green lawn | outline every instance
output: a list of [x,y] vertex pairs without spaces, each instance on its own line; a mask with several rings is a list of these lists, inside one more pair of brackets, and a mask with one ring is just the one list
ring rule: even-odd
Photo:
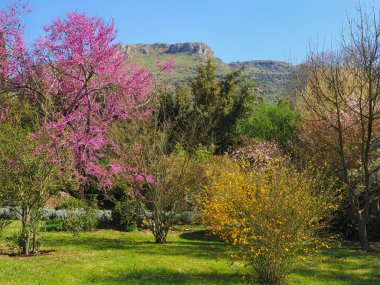
[[[52,249],[57,250],[48,255],[29,257],[10,257],[5,254],[6,249],[4,238],[18,226],[14,223],[1,237],[0,244],[3,253],[0,257],[0,284],[102,284],[249,284],[243,277],[244,270],[242,266],[237,264],[231,266],[228,257],[228,251],[232,249],[215,239],[205,238],[201,230],[193,227],[186,231],[183,227],[179,230],[170,233],[168,245],[154,245],[152,235],[148,232],[125,233],[111,230],[101,230],[74,237],[67,233],[45,233],[45,244],[44,249]],[[330,251],[321,256],[312,264],[306,264],[300,269],[293,273],[289,278],[290,284],[347,284],[351,285],[380,284],[380,254],[364,253],[356,249],[354,245],[350,244]]]

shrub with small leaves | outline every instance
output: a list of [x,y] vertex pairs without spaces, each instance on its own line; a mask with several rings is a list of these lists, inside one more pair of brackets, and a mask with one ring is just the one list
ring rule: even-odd
[[98,212],[96,208],[96,201],[95,199],[89,202],[88,202],[71,197],[62,203],[60,207],[66,211],[63,220],[63,230],[71,232],[76,236],[78,236],[80,232],[93,230],[97,227],[98,219]]
[[118,226],[121,230],[126,231],[134,231],[131,229],[136,229],[142,226],[144,221],[145,216],[144,213],[139,205],[139,201],[135,199],[131,198],[126,198],[115,202],[115,206],[113,214],[115,221],[118,222]]

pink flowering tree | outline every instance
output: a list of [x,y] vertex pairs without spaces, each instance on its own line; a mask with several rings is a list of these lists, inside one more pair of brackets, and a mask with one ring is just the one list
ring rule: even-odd
[[50,67],[43,74],[43,85],[49,87],[51,100],[57,101],[51,113],[52,119],[45,124],[45,128],[53,138],[58,145],[62,142],[65,148],[70,148],[76,164],[74,170],[79,179],[86,183],[92,177],[96,177],[103,187],[109,187],[111,183],[110,175],[117,167],[104,168],[98,163],[104,156],[104,150],[117,150],[116,146],[107,135],[108,128],[115,120],[138,119],[147,114],[148,110],[140,107],[149,99],[149,91],[150,75],[148,71],[129,64],[128,60],[119,50],[119,45],[112,43],[116,35],[112,24],[106,24],[98,18],[89,18],[83,14],[71,13],[64,22],[58,19],[51,25],[45,27],[46,36],[40,39],[36,45],[39,59],[44,65]]
[[10,5],[9,11],[2,11],[0,18],[0,31],[3,43],[0,55],[2,64],[8,68],[2,70],[3,86],[9,94],[14,94],[33,105],[38,111],[40,118],[40,126],[32,135],[36,138],[47,135],[52,139],[50,151],[58,154],[63,150],[71,154],[72,160],[71,175],[81,183],[79,196],[83,197],[84,192],[91,182],[95,180],[104,190],[112,185],[112,175],[126,168],[118,163],[109,163],[109,156],[117,157],[118,147],[108,135],[108,129],[115,121],[124,120],[130,121],[144,119],[149,113],[149,103],[151,95],[151,76],[148,71],[131,64],[124,54],[119,50],[120,46],[114,42],[116,35],[113,22],[107,23],[96,17],[90,18],[83,13],[71,12],[63,19],[58,18],[44,28],[44,35],[27,48],[24,44],[17,5]]
[[26,50],[23,38],[23,31],[24,31],[21,19],[24,14],[32,11],[20,2],[22,1],[17,2],[9,1],[7,9],[0,10],[0,77],[2,85],[5,84],[5,79],[9,77],[13,77],[17,75],[21,66],[25,65],[25,58]]

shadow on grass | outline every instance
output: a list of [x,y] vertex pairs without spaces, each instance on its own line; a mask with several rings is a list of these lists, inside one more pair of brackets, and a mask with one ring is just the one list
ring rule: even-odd
[[48,245],[53,248],[71,246],[75,248],[99,251],[112,249],[123,251],[127,250],[134,253],[139,254],[162,256],[189,256],[197,258],[215,259],[223,255],[227,256],[230,250],[230,246],[227,245],[220,240],[216,238],[205,236],[203,231],[180,234],[180,238],[175,238],[171,241],[165,244],[158,244],[152,241],[144,240],[129,240],[127,235],[122,237],[114,238],[103,237],[94,235],[82,235],[78,237],[74,237],[69,235],[61,236],[56,236],[49,238]]
[[[54,247],[58,246],[66,248],[71,244],[74,250],[84,250],[101,251],[110,249],[124,251],[141,255],[147,255],[158,260],[162,257],[167,256],[175,257],[182,256],[194,258],[214,260],[222,256],[227,257],[233,248],[216,238],[208,236],[205,231],[195,231],[172,235],[168,244],[157,244],[145,236],[143,240],[139,238],[138,233],[130,235],[126,234],[105,236],[89,234],[76,238],[68,235],[60,236],[53,236],[49,238],[49,246]],[[295,275],[301,276],[303,280],[310,281],[314,280],[319,284],[371,285],[380,283],[380,254],[364,252],[354,248],[354,244],[350,243],[340,248],[335,248],[328,251],[323,254],[324,263],[315,260],[314,264],[295,271]],[[135,284],[248,284],[238,273],[220,272],[213,271],[203,272],[202,268],[196,269],[201,272],[186,272],[186,268],[177,271],[173,269],[151,269],[147,268],[141,269],[136,268],[132,271],[127,270],[124,272],[116,271],[109,274],[94,276],[90,283]]]
[[210,232],[205,230],[197,230],[199,231],[185,232],[179,235],[180,238],[187,240],[195,241],[210,242],[218,242],[223,243],[223,241],[219,238],[215,236],[212,236]]
[[304,268],[296,270],[296,273],[305,277],[313,277],[317,280],[322,280],[327,283],[332,282],[339,282],[339,284],[356,285],[371,285],[380,284],[380,253],[368,253],[355,248],[351,245],[349,246],[345,246],[341,248],[334,249],[324,253],[324,255],[327,259],[325,262],[325,268],[321,269],[317,267],[311,268]]
[[212,272],[186,273],[173,270],[163,269],[145,269],[143,270],[136,270],[132,272],[126,272],[122,273],[118,271],[106,276],[104,274],[92,277],[89,283],[125,284],[153,284],[157,285],[176,284],[247,284],[251,284],[247,280],[243,279],[241,274],[235,273],[222,273]]

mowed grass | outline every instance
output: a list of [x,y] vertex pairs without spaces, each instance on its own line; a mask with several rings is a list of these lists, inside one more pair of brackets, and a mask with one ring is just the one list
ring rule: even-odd
[[[127,233],[110,230],[101,230],[89,233],[83,233],[77,238],[68,233],[44,233],[45,239],[44,250],[51,249],[55,251],[47,255],[28,257],[11,257],[5,254],[6,250],[4,237],[17,230],[18,224],[14,223],[1,235],[0,246],[3,253],[0,257],[0,284],[119,284],[249,284],[249,280],[254,280],[254,275],[249,275],[247,270],[240,264],[231,265],[229,258],[232,248],[216,239],[205,236],[201,228],[193,227],[180,227],[170,233],[167,244],[163,245],[155,244],[151,233],[147,231]],[[375,253],[364,253],[358,250],[354,244],[347,244],[339,248],[334,248],[319,256],[311,263],[302,264],[299,269],[289,276],[289,283],[294,284],[337,284],[361,285],[380,284],[380,255]]]

